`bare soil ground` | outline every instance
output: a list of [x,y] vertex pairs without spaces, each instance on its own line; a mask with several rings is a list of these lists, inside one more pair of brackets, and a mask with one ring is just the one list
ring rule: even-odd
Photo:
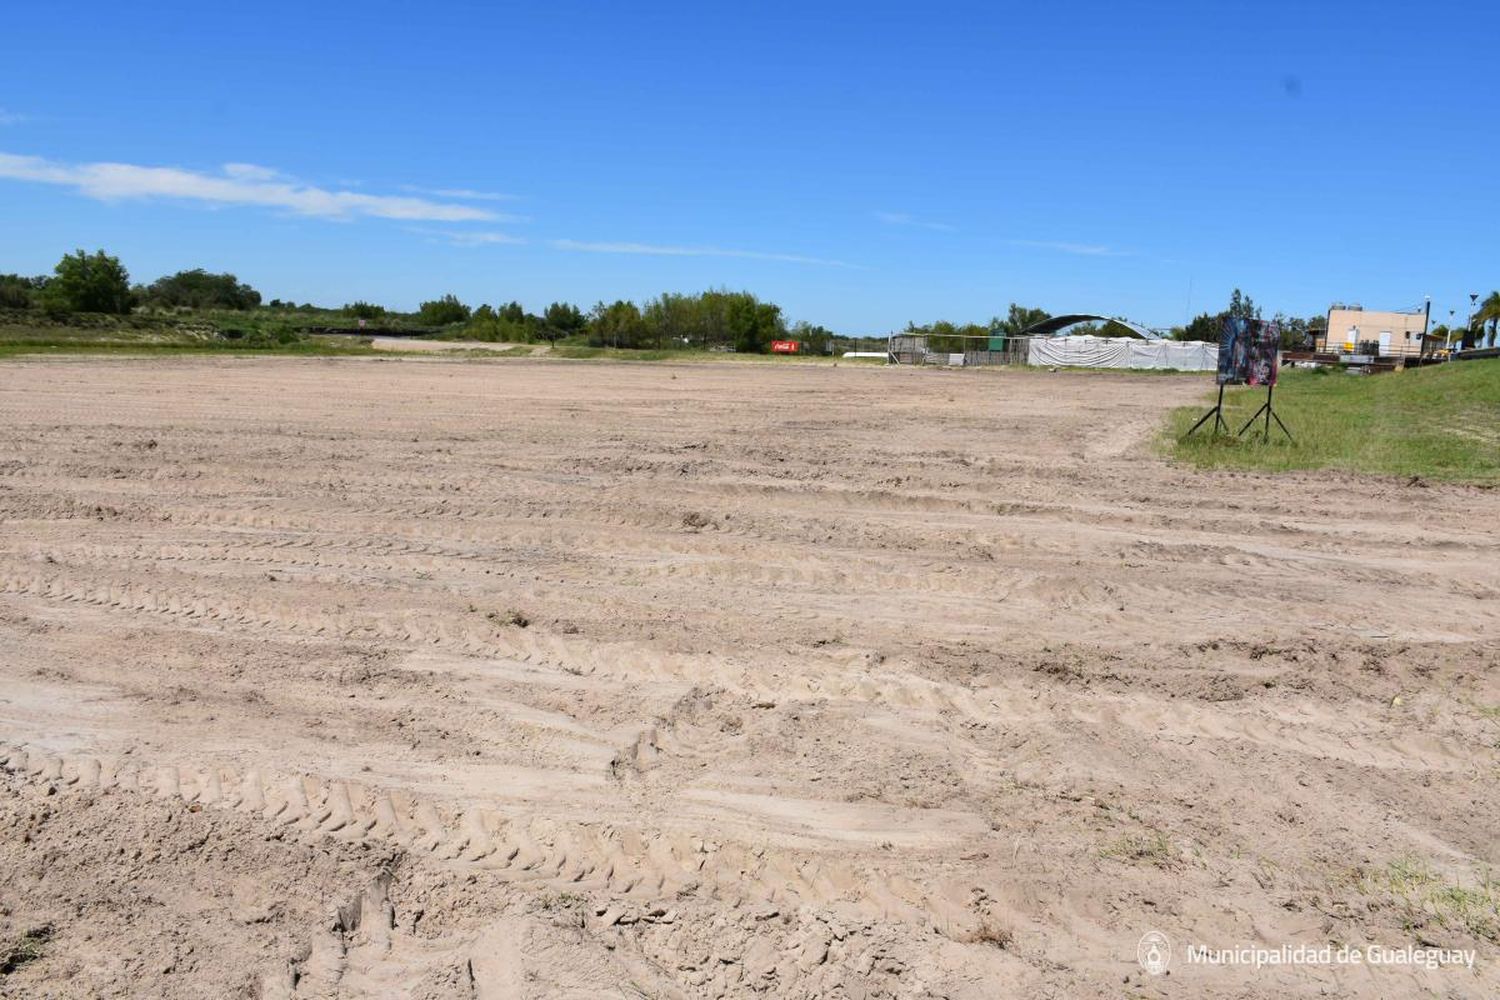
[[[33,997],[553,996],[1062,997],[1494,996],[1500,983],[1492,868],[1500,861],[1500,492],[1321,474],[1200,473],[1164,463],[1150,445],[1165,411],[1205,392],[1201,379],[830,367],[212,358],[7,362],[0,379],[0,996]],[[1328,942],[1475,948],[1477,967],[1208,968],[1184,963],[1182,947]],[[1136,943],[1155,928],[1176,947],[1170,976],[1143,973]]]

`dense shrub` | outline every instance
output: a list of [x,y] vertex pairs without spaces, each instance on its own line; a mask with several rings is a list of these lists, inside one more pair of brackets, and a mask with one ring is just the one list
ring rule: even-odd
[[437,300],[424,302],[419,306],[418,319],[422,324],[430,326],[446,326],[466,322],[471,317],[471,310],[453,295],[448,294]]
[[81,249],[66,256],[56,265],[54,275],[39,291],[39,305],[53,313],[88,312],[119,314],[128,313],[133,303],[128,273],[118,259],[99,250],[90,255]]
[[158,279],[144,290],[142,297],[145,304],[168,308],[217,309],[241,311],[255,308],[262,302],[260,293],[247,284],[240,282],[235,275],[227,273],[214,274],[199,268],[179,272]]

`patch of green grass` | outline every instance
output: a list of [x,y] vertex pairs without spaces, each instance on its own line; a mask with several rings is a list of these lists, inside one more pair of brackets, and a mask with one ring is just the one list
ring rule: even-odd
[[327,355],[371,352],[368,337],[345,336],[318,332],[317,322],[332,319],[332,314],[260,310],[240,312],[202,311],[145,311],[124,315],[82,313],[59,315],[33,310],[0,310],[0,357],[62,353],[137,354],[231,352]]
[[616,360],[657,361],[674,358],[689,352],[669,350],[615,348],[559,344],[547,352],[547,356],[568,359],[594,359],[607,358]]
[[[1451,363],[1387,374],[1355,376],[1328,369],[1285,371],[1274,393],[1275,410],[1296,439],[1289,442],[1273,423],[1270,441],[1264,443],[1254,427],[1241,438],[1209,435],[1203,427],[1191,439],[1182,437],[1214,400],[1207,394],[1202,405],[1174,410],[1163,438],[1163,448],[1171,456],[1201,467],[1284,471],[1296,469],[1330,469],[1458,482],[1500,483],[1500,359]],[[1233,432],[1238,430],[1266,398],[1264,389],[1234,386],[1225,393],[1225,416]]]
[[209,327],[143,323],[136,325],[121,323],[113,325],[85,323],[79,325],[13,324],[0,322],[0,358],[64,354],[152,355],[194,353],[227,353],[317,355],[372,354],[368,339],[336,336],[309,335],[283,328],[274,330],[238,329],[220,331]]
[[[78,354],[141,355],[224,352],[307,355],[396,354],[374,348],[369,341],[382,333],[423,333],[423,339],[445,341],[466,340],[466,330],[455,328],[434,334],[404,325],[397,317],[371,321],[358,337],[349,332],[355,320],[335,310],[143,311],[121,316],[83,313],[54,316],[38,311],[0,309],[0,358],[68,353]],[[466,349],[459,343],[446,355],[478,360],[533,357],[575,360],[710,362],[833,364],[842,360],[836,357],[803,355],[782,356],[707,351],[697,348],[634,349],[590,346],[580,337],[551,345],[541,342],[512,345],[500,350]]]
[[1474,885],[1466,886],[1450,880],[1419,858],[1403,857],[1365,875],[1360,888],[1368,895],[1383,899],[1400,910],[1404,927],[1413,931],[1435,921],[1441,927],[1500,944],[1500,883],[1490,871],[1481,872]]

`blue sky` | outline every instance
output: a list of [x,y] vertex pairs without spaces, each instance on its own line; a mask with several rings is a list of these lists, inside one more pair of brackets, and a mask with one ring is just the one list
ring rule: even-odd
[[1432,297],[1435,322],[1500,283],[1495,221],[1500,215],[1500,65],[1491,49],[1500,18],[1492,3],[682,4],[70,4],[66,12],[34,1],[7,9],[0,72],[0,272],[44,273],[69,248],[108,248],[144,282],[187,266],[232,271],[270,296],[335,304],[362,298],[404,308],[451,290],[467,301],[592,302],[722,286],[752,290],[801,318],[847,333],[882,332],[916,319],[986,320],[1013,300],[1057,311],[1098,311],[1164,327],[1224,303],[1238,284],[1270,313],[1319,314],[1335,299],[1395,309]]

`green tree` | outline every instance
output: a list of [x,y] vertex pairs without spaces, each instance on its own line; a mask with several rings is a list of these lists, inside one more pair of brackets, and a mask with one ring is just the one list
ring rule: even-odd
[[719,289],[706,291],[696,296],[668,293],[649,301],[641,311],[649,342],[657,346],[689,346],[708,349],[729,347],[748,352],[762,352],[769,349],[770,341],[786,337],[786,325],[779,306],[761,301],[752,294]]
[[1022,306],[1012,301],[1005,318],[994,317],[990,323],[990,329],[995,332],[1013,336],[1018,335],[1030,327],[1052,317],[1048,312],[1039,308]]
[[553,302],[545,310],[540,327],[540,335],[551,342],[583,332],[587,328],[588,319],[577,307],[569,303]]
[[1139,333],[1122,323],[1112,319],[1107,319],[1100,322],[1080,322],[1064,328],[1064,332],[1069,336],[1088,336],[1112,338],[1127,338],[1142,339]]
[[712,349],[732,347],[732,339],[728,318],[732,293],[722,290],[710,290],[700,294],[691,309],[692,324],[688,335],[689,343],[695,346]]
[[805,321],[798,321],[788,330],[788,336],[801,344],[802,353],[818,355],[829,353],[831,343],[835,336],[831,331],[819,325],[810,324]]
[[541,337],[555,338],[557,333],[550,333],[544,326],[542,318],[528,313],[515,301],[496,308],[484,303],[474,310],[463,328],[463,335],[472,339],[497,342],[516,343],[529,343]]
[[708,346],[700,341],[704,336],[703,323],[704,318],[703,297],[672,293],[665,293],[648,302],[642,312],[656,347],[661,348],[665,346],[680,347],[692,345],[696,336],[700,340],[699,346]]
[[1174,338],[1183,341],[1202,341],[1212,343],[1218,343],[1222,330],[1222,315],[1204,312],[1194,317],[1185,327],[1179,328],[1174,333]]
[[772,340],[785,338],[786,330],[780,307],[770,303],[762,303],[749,293],[739,293],[730,296],[727,302],[727,322],[730,335],[736,351],[743,353],[767,353]]
[[495,342],[529,342],[534,339],[530,326],[526,322],[516,323],[506,318],[503,310],[497,310],[486,303],[473,310],[468,321],[463,325],[462,334],[465,338]]
[[1226,318],[1243,318],[1249,320],[1261,319],[1261,311],[1249,296],[1244,294],[1239,288],[1234,288],[1228,308],[1216,314],[1202,313],[1195,317],[1183,328],[1176,328],[1173,332],[1173,339],[1189,341],[1203,341],[1211,343],[1219,343]]
[[[382,306],[362,301],[346,304],[341,308],[345,314],[357,319],[369,320],[384,317],[387,313],[387,309]],[[272,300],[271,307],[277,306],[279,300]]]
[[419,323],[429,326],[447,326],[465,322],[470,318],[471,310],[452,294],[448,294],[437,300],[427,301],[420,304],[418,314]]
[[143,291],[143,300],[150,305],[171,308],[246,310],[260,306],[261,294],[249,285],[241,282],[232,273],[212,274],[200,268],[178,272],[158,279]]
[[979,342],[966,338],[985,338],[985,347],[994,328],[974,323],[959,324],[946,320],[939,320],[923,325],[909,322],[903,334],[927,338],[927,350],[937,353],[957,353],[974,348]]
[[1233,318],[1241,318],[1249,320],[1258,320],[1261,316],[1260,308],[1254,304],[1253,300],[1249,296],[1242,293],[1240,289],[1236,287],[1232,293],[1229,306],[1224,315]]
[[1315,343],[1317,338],[1326,334],[1327,324],[1327,314],[1320,314],[1306,319],[1308,337],[1309,343]]
[[1326,327],[1326,315],[1303,318],[1277,313],[1272,320],[1278,325],[1281,337],[1281,346],[1283,350],[1312,350],[1317,337],[1323,333]]
[[45,276],[31,277],[14,274],[0,274],[0,308],[17,309],[26,309],[37,305],[42,290],[45,286],[48,280]]
[[464,329],[463,334],[467,339],[490,341],[498,341],[503,339],[499,329],[499,319],[495,310],[489,304],[482,304],[474,309]]
[[1486,327],[1491,327],[1488,337],[1492,346],[1500,333],[1500,291],[1494,291],[1478,304],[1473,320],[1474,324],[1476,343],[1483,343]]
[[87,312],[121,314],[128,313],[133,303],[128,273],[118,259],[100,250],[90,255],[81,249],[63,257],[55,267],[54,274],[42,290],[41,304],[54,312]]
[[633,302],[618,300],[612,304],[598,303],[591,312],[589,327],[589,341],[592,345],[626,348],[646,347],[648,331],[640,310]]
[[[903,333],[910,336],[925,337],[928,350],[935,353],[957,353],[988,345],[989,337],[993,335],[991,327],[973,323],[958,324],[947,320],[938,320],[921,326],[909,321]],[[982,342],[966,338],[985,338]]]

